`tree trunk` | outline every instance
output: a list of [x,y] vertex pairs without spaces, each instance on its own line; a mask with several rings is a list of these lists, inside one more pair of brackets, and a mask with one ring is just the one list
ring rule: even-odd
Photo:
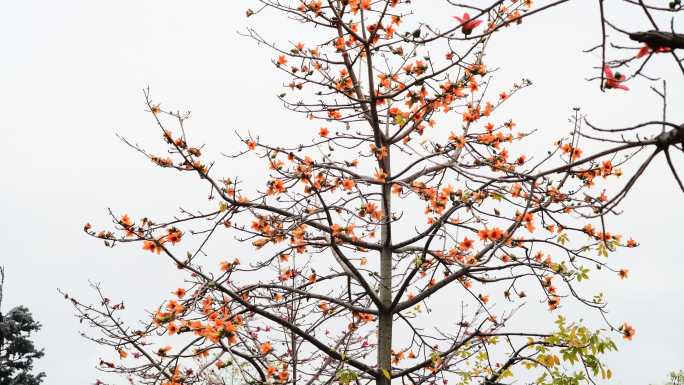
[[[380,255],[380,275],[379,298],[384,308],[379,313],[377,362],[379,374],[376,382],[380,385],[389,385],[391,382],[389,376],[391,372],[391,360],[393,321],[390,308],[392,301],[392,285],[391,214],[391,187],[389,183],[382,186],[382,197],[383,223],[381,227],[381,241],[383,246]],[[390,160],[390,151],[388,147],[387,156],[383,159],[382,166],[387,176],[391,175]]]

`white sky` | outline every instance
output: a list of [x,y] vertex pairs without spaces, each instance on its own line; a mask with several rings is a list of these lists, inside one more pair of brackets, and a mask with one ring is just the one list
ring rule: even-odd
[[[256,6],[254,1],[92,0],[27,0],[0,2],[0,133],[2,138],[0,192],[0,263],[7,268],[4,311],[18,304],[27,305],[44,327],[35,340],[47,353],[37,366],[48,373],[46,384],[86,384],[103,377],[94,367],[98,357],[111,357],[80,337],[71,307],[58,295],[56,288],[89,299],[88,280],[100,281],[115,300],[123,298],[131,309],[152,309],[180,280],[175,268],[135,248],[120,247],[110,250],[80,232],[85,221],[107,226],[106,207],[138,216],[174,215],[179,205],[190,208],[203,206],[208,192],[196,179],[158,169],[117,140],[115,132],[159,150],[159,135],[144,109],[141,89],[149,84],[154,97],[169,107],[193,110],[190,129],[197,141],[207,143],[209,153],[229,152],[238,145],[232,132],[249,130],[275,142],[298,136],[309,137],[314,130],[302,118],[282,109],[275,97],[283,80],[269,62],[274,54],[235,33],[249,22],[270,38],[290,37],[286,25],[269,16],[245,20],[244,9]],[[624,205],[624,215],[610,220],[615,228],[640,240],[642,247],[616,253],[617,265],[631,269],[631,279],[621,282],[611,278],[603,282],[615,323],[628,320],[638,331],[632,343],[620,343],[621,350],[608,359],[617,377],[612,383],[640,384],[661,382],[668,371],[684,368],[684,328],[681,228],[684,218],[683,199],[661,158],[647,172]],[[502,85],[527,76],[535,85],[517,96],[505,110],[522,126],[539,129],[540,148],[569,130],[567,119],[573,106],[580,106],[597,124],[622,126],[660,117],[660,104],[643,80],[631,82],[632,92],[602,94],[583,79],[593,75],[599,58],[580,51],[598,43],[599,24],[594,2],[581,0],[554,9],[502,34],[492,42],[488,60],[501,69],[496,76]],[[672,80],[669,84],[671,121],[682,122],[684,86],[669,57],[657,58],[651,72]],[[632,29],[647,28],[646,20],[627,13],[618,15]],[[222,161],[248,179],[255,172],[244,164],[234,166]],[[444,15],[435,10],[428,16],[438,18]],[[292,40],[306,40],[305,36],[291,36]]]

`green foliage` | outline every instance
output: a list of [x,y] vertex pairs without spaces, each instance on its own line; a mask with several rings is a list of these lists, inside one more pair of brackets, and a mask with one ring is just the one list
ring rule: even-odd
[[677,372],[673,371],[669,373],[667,382],[663,385],[684,385],[684,370],[680,370]]
[[665,384],[668,385],[684,385],[684,371],[681,370],[677,372],[671,372],[669,375],[669,381]]
[[349,384],[357,381],[358,377],[357,373],[351,370],[346,369],[338,372],[337,373],[336,378],[337,376],[337,381],[342,385],[349,385]]
[[35,321],[28,309],[22,306],[18,306],[9,311],[6,315],[0,314],[0,385],[39,385],[45,377],[45,373],[31,374],[34,360],[41,358],[44,354],[43,350],[38,350],[30,339],[31,333],[40,330],[41,325]]
[[[600,330],[593,331],[579,323],[568,324],[564,316],[559,316],[555,322],[559,329],[552,335],[546,338],[543,343],[535,345],[536,354],[533,360],[528,361],[523,365],[529,369],[542,366],[546,369],[535,382],[539,385],[577,385],[591,382],[585,373],[588,373],[594,377],[599,376],[603,379],[609,379],[613,376],[611,370],[605,367],[600,357],[610,351],[617,351],[617,346],[610,338],[602,337]],[[570,372],[564,365],[572,367],[582,366],[580,371]]]
[[589,275],[587,274],[591,271],[589,269],[582,266],[581,265],[579,269],[576,273],[577,281],[580,282],[584,280],[588,280],[589,279]]

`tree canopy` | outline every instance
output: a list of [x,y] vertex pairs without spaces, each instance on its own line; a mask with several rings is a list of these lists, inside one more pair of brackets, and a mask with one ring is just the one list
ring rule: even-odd
[[[193,142],[188,113],[164,107],[145,89],[145,105],[166,149],[154,152],[123,137],[124,142],[160,168],[194,175],[210,191],[208,202],[163,219],[111,209],[112,227],[97,230],[88,222],[83,230],[109,247],[132,244],[186,272],[186,278],[150,316],[135,326],[123,321],[124,301],[112,300],[95,284],[100,302],[89,305],[66,293],[81,320],[96,330],[89,338],[112,349],[113,358],[98,360],[101,370],[126,374],[142,384],[223,384],[235,372],[245,384],[315,384],[501,384],[524,378],[536,384],[580,384],[613,377],[603,355],[616,349],[614,338],[632,339],[637,331],[630,323],[607,314],[605,293],[584,288],[588,279],[628,279],[629,273],[610,258],[617,250],[638,247],[635,235],[612,232],[610,222],[643,172],[658,157],[665,158],[675,185],[684,189],[670,153],[683,151],[684,125],[667,120],[667,85],[647,75],[649,60],[656,55],[669,55],[684,75],[684,68],[677,54],[682,36],[655,23],[654,13],[676,14],[683,9],[676,0],[663,8],[629,0],[613,3],[640,10],[654,29],[628,32],[619,26],[619,12],[600,1],[588,5],[600,7],[602,34],[588,51],[602,53],[590,80],[605,92],[630,92],[632,81],[652,82],[663,103],[662,119],[638,122],[628,127],[598,127],[575,108],[569,132],[544,149],[529,144],[534,131],[517,125],[514,117],[501,114],[501,107],[533,84],[526,78],[495,90],[491,79],[496,67],[507,63],[489,63],[486,53],[497,48],[497,37],[567,1],[494,0],[490,5],[398,0],[263,0],[245,16],[289,21],[306,34],[278,37],[275,43],[251,27],[242,34],[273,50],[272,67],[287,79],[279,96],[285,109],[302,114],[304,125],[315,125],[315,132],[292,129],[296,144],[269,143],[267,130],[237,134],[239,148],[226,155],[226,162],[244,159],[265,168],[256,182],[215,171],[215,161],[204,159],[204,145]],[[423,20],[421,10],[438,3],[454,11],[436,23]],[[248,255],[233,255],[230,245],[236,241],[252,244]],[[583,312],[596,312],[604,323],[599,328],[584,323]],[[520,316],[540,322],[519,321]]]
[[[44,356],[43,350],[36,348],[31,339],[31,334],[39,331],[41,327],[40,323],[36,322],[27,308],[23,306],[16,306],[4,315],[0,306],[0,385],[39,385],[45,377],[45,373],[32,374],[34,361]],[[0,267],[0,304],[2,306],[4,277],[4,269]]]

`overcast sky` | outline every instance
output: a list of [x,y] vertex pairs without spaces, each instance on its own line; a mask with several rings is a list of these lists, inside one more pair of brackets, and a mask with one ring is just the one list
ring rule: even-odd
[[[80,328],[69,305],[57,294],[57,287],[84,298],[92,298],[87,280],[100,282],[115,300],[125,299],[131,309],[153,309],[181,279],[173,266],[159,261],[135,247],[108,249],[81,233],[84,222],[107,226],[107,208],[136,215],[169,216],[181,205],[203,204],[208,192],[196,179],[161,170],[119,142],[115,132],[159,150],[159,135],[144,108],[141,88],[150,85],[154,97],[168,107],[193,110],[189,128],[197,141],[207,144],[209,153],[229,152],[238,145],[232,131],[252,131],[275,142],[312,135],[311,126],[300,117],[283,110],[275,97],[285,79],[273,70],[271,51],[235,34],[250,22],[269,38],[289,37],[287,25],[267,16],[246,20],[244,10],[255,5],[253,1],[101,0],[25,0],[0,2],[0,126],[2,174],[0,181],[0,264],[7,266],[4,311],[18,304],[27,305],[44,327],[34,340],[47,351],[37,366],[48,373],[46,385],[85,384],[104,377],[94,369],[98,357],[112,357],[78,335]],[[617,265],[631,270],[631,278],[623,282],[611,278],[603,283],[615,321],[628,320],[638,331],[633,343],[620,343],[621,351],[608,358],[619,384],[660,383],[669,370],[684,369],[684,288],[681,234],[684,196],[678,192],[663,160],[658,160],[648,171],[623,206],[624,214],[611,220],[615,230],[634,236],[643,246],[616,253]],[[594,2],[574,1],[511,29],[492,42],[489,60],[500,69],[496,76],[502,84],[525,76],[535,84],[512,100],[506,111],[523,127],[540,129],[539,146],[544,146],[570,129],[567,119],[576,105],[598,124],[620,126],[659,118],[660,104],[645,81],[632,82],[632,91],[601,94],[595,84],[585,82],[600,58],[580,51],[598,43],[599,25]],[[669,57],[657,58],[651,72],[669,79],[670,121],[682,122],[684,86]],[[626,13],[619,15],[633,29],[648,28],[643,17]],[[227,164],[248,179],[251,171],[247,166]],[[435,9],[428,17],[447,17]]]

